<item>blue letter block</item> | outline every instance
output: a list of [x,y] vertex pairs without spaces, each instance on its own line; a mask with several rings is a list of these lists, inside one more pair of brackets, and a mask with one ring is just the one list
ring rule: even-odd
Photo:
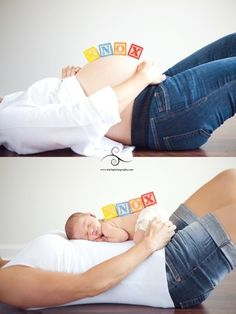
[[126,215],[131,213],[131,209],[129,203],[127,202],[124,202],[116,204],[116,209],[119,217],[120,216]]
[[100,57],[104,57],[106,56],[113,55],[113,49],[111,43],[103,43],[105,44],[100,44],[99,47]]

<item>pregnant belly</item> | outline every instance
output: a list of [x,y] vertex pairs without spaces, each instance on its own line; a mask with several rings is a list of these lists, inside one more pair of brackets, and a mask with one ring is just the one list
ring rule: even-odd
[[[130,77],[135,73],[138,62],[139,61],[131,57],[123,56],[108,56],[110,57],[101,58],[84,66],[77,75],[77,77],[80,83],[87,95],[89,95],[102,88],[108,86],[113,86],[117,85],[126,80]],[[124,144],[131,145],[131,121],[132,117],[133,101],[127,107],[121,114],[121,119],[122,121],[111,128],[106,135],[109,138],[120,142]]]

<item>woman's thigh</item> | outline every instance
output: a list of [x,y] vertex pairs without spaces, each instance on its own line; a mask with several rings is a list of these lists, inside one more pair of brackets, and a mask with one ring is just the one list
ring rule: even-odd
[[149,139],[149,148],[160,150],[181,150],[196,149],[206,142],[214,130],[220,126],[227,119],[233,116],[236,111],[236,57],[224,59],[210,62],[196,67],[168,78],[161,84],[157,86],[150,108]]
[[186,70],[197,66],[206,63],[216,60],[227,58],[231,57],[236,56],[236,33],[228,35],[217,40],[200,49],[186,58],[176,64],[164,73],[168,76],[172,76],[182,72]]

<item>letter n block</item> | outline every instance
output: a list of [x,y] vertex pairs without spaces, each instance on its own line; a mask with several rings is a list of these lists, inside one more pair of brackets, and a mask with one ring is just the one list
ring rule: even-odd
[[157,203],[154,193],[155,192],[151,192],[141,195],[142,200],[145,207],[151,206]]
[[94,47],[91,47],[83,51],[83,53],[85,57],[87,60],[87,61],[91,62],[100,58],[99,52],[98,52],[97,48],[93,46]]
[[143,49],[144,48],[135,44],[131,44],[128,54],[128,55],[137,59],[139,59],[142,53]]
[[127,202],[123,202],[121,203],[117,203],[116,206],[117,212],[119,217],[120,216],[126,215],[131,213],[131,209],[129,203]]
[[111,43],[103,43],[105,44],[100,44],[99,47],[100,56],[103,57],[110,56],[108,55],[113,55],[113,49]]
[[140,198],[136,198],[131,200],[129,200],[129,204],[131,208],[132,212],[136,212],[142,210],[144,207],[144,205],[142,201],[142,200],[141,196]]
[[114,55],[126,55],[127,50],[126,46],[127,46],[126,42],[114,42]]
[[107,220],[118,216],[115,204],[110,204],[108,205],[107,205],[103,207],[102,206],[102,211],[105,219]]

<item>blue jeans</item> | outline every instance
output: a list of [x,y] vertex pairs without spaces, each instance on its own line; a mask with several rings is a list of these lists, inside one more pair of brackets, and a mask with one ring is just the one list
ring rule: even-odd
[[179,150],[189,150],[198,148],[208,140],[214,130],[235,114],[236,110],[236,33],[222,38],[201,49],[177,64],[165,72],[167,79],[159,85],[150,85],[142,91],[135,100],[134,105],[132,119],[132,144],[138,148],[157,150],[166,150],[170,151]]
[[170,219],[177,227],[175,235],[165,248],[167,279],[170,294],[174,303],[176,308],[187,308],[195,306],[203,302],[209,294],[216,286],[230,271],[236,267],[236,248],[227,235],[219,223],[213,215],[209,214],[202,218],[199,218],[188,209],[185,205],[181,205],[172,215]]

